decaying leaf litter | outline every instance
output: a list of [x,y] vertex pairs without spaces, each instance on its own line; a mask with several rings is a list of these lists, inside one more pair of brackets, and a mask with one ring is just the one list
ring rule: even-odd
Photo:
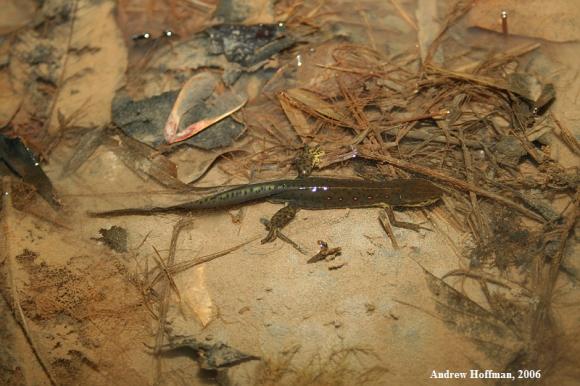
[[[567,243],[573,240],[579,203],[577,157],[580,152],[575,137],[550,108],[555,96],[553,85],[526,71],[541,45],[524,41],[499,51],[470,49],[452,32],[462,16],[470,11],[471,2],[451,6],[434,36],[426,32],[402,6],[393,1],[399,18],[420,31],[420,56],[413,48],[390,53],[379,49],[379,42],[369,38],[369,46],[325,38],[332,15],[320,4],[314,6],[280,3],[278,11],[286,22],[284,31],[303,46],[285,47],[270,61],[244,57],[230,66],[232,55],[199,55],[199,62],[183,67],[189,59],[180,57],[179,44],[195,44],[208,36],[152,47],[138,47],[141,61],[131,70],[127,87],[119,93],[122,107],[129,101],[145,101],[171,89],[174,93],[170,100],[193,100],[177,97],[175,91],[208,67],[223,68],[209,71],[222,76],[218,92],[250,97],[245,104],[235,106],[226,116],[238,127],[228,142],[212,153],[204,153],[181,144],[163,145],[163,129],[153,116],[146,146],[133,132],[123,132],[124,121],[99,129],[77,128],[70,122],[81,115],[82,107],[67,117],[57,106],[66,77],[59,71],[48,84],[52,89],[52,102],[45,105],[46,125],[29,117],[39,113],[25,101],[2,133],[29,138],[48,160],[54,148],[80,142],[80,152],[70,153],[63,174],[72,176],[101,147],[112,149],[122,162],[143,179],[149,179],[191,200],[194,182],[219,170],[222,183],[284,178],[295,171],[290,165],[305,145],[317,146],[321,153],[319,173],[329,175],[358,175],[366,178],[381,179],[418,175],[432,180],[447,192],[443,204],[434,209],[420,209],[430,228],[443,233],[439,221],[466,235],[461,245],[453,245],[459,265],[438,278],[424,268],[427,286],[433,295],[436,313],[424,312],[446,322],[452,329],[474,341],[493,361],[499,371],[526,368],[556,369],[567,351],[574,349],[565,341],[569,333],[558,324],[557,297],[577,280],[576,270],[566,259]],[[174,262],[182,220],[170,240],[157,240],[155,253],[132,252],[132,258],[155,262],[159,267],[139,273],[138,284],[159,321],[157,344],[162,346],[166,329],[166,312],[180,292],[173,278],[180,269],[223,256],[218,252],[184,266]],[[78,3],[51,12],[65,28],[73,32]],[[34,332],[26,334],[48,378],[55,378],[46,354]],[[576,157],[573,162],[552,157],[553,146],[563,146]],[[192,162],[199,171],[192,180],[179,178],[180,169]],[[45,207],[42,217],[51,226],[65,220]],[[175,73],[160,72],[165,52],[179,52],[165,65]],[[4,204],[3,234],[8,237],[12,215],[8,213]],[[25,326],[26,312],[16,303],[16,318]],[[30,208],[15,195],[14,206],[26,213]],[[59,134],[46,126],[58,116]],[[11,258],[4,263],[14,273],[16,262]],[[4,291],[8,305],[18,299]],[[164,102],[175,111],[190,111],[175,105]],[[212,125],[204,125],[205,134],[211,138]],[[201,107],[214,88],[197,102]],[[208,102],[206,111],[211,119],[213,105]],[[156,375],[161,380],[164,373],[161,364]],[[172,116],[167,106],[160,116]],[[67,65],[70,48],[61,60]],[[72,44],[70,31],[64,43]],[[300,241],[313,245],[316,239]],[[170,244],[169,253],[160,249]],[[142,282],[156,274],[150,283]],[[282,372],[278,381],[289,374]]]

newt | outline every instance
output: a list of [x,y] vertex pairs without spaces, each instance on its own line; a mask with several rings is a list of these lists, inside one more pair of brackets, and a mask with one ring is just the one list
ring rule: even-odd
[[[132,208],[90,213],[92,217],[105,217],[131,215],[152,215],[160,213],[177,213],[208,209],[220,209],[262,200],[277,203],[288,204],[276,212],[267,226],[269,233],[261,243],[273,241],[278,237],[278,232],[292,220],[299,209],[314,210],[344,208],[389,207],[423,207],[433,204],[441,198],[442,190],[428,180],[418,178],[404,179],[396,179],[384,182],[355,179],[345,179],[321,177],[303,177],[305,178],[279,180],[245,185],[190,202],[166,207]],[[399,226],[415,229],[411,226],[415,224],[399,223]]]

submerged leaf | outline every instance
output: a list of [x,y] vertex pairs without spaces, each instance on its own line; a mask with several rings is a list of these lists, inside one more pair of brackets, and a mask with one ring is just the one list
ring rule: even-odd
[[[238,94],[231,91],[227,91],[218,95],[214,94],[214,91],[218,85],[218,79],[213,74],[205,72],[194,76],[187,81],[180,91],[165,125],[164,130],[165,139],[170,144],[188,139],[196,134],[237,111],[247,102],[247,96]],[[207,104],[211,104],[211,109],[203,118],[197,117],[197,121],[183,128],[185,117],[200,110]]]
[[278,97],[279,102],[286,116],[298,134],[303,137],[311,135],[313,131],[311,126],[309,125],[306,117],[304,113],[293,104],[286,98],[285,99],[284,94],[279,94]]
[[117,146],[113,146],[113,150],[122,161],[131,169],[143,178],[151,178],[164,186],[174,189],[183,190],[187,190],[188,186],[182,182],[177,177],[177,170],[176,165],[156,150],[126,135],[120,130],[115,130],[113,138]]
[[336,106],[325,101],[317,94],[304,89],[291,89],[281,93],[282,97],[286,97],[287,99],[292,100],[304,106],[306,112],[321,115],[342,124],[348,124],[349,121],[341,112],[337,111]]
[[492,313],[450,286],[442,280],[436,277],[423,268],[427,285],[430,291],[435,297],[437,310],[449,326],[468,337],[487,344],[507,350],[510,350],[521,345],[521,340],[517,334]]
[[103,141],[103,128],[97,128],[90,131],[83,136],[77,146],[73,155],[62,169],[61,175],[64,177],[70,175],[80,168],[85,161],[90,157]]
[[189,348],[197,352],[200,365],[204,370],[215,370],[239,364],[239,363],[251,360],[257,360],[259,357],[243,353],[221,342],[218,342],[213,344],[201,343],[193,338],[186,338],[178,343],[171,343],[162,347],[161,348],[161,352],[166,352],[184,348]]

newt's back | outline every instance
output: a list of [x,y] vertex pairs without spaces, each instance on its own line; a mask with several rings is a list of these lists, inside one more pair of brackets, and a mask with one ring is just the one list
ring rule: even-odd
[[412,179],[398,179],[384,182],[350,179],[341,179],[318,177],[311,177],[306,179],[287,181],[283,189],[282,189],[268,197],[268,201],[280,203],[287,203],[299,208],[310,209],[352,208],[371,207],[384,205],[406,207],[430,205],[441,198],[442,191],[428,180],[416,178]]

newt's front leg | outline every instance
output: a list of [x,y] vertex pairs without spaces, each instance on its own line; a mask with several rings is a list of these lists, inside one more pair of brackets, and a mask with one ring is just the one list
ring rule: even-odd
[[295,215],[300,209],[293,206],[289,205],[282,208],[275,213],[271,219],[266,225],[266,227],[269,232],[267,236],[262,240],[262,244],[274,241],[279,235],[279,231],[294,219]]
[[309,177],[315,167],[316,167],[320,164],[320,160],[324,153],[318,146],[312,148],[307,145],[305,145],[303,149],[298,156],[294,161],[294,165],[298,171],[298,175],[297,179]]

